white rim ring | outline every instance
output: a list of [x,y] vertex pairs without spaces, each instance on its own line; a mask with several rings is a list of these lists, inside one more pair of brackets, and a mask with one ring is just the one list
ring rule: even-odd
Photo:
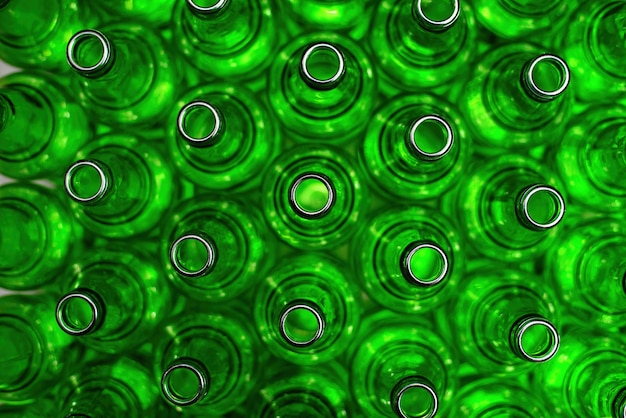
[[[290,344],[297,347],[308,347],[320,339],[324,333],[325,322],[320,313],[313,307],[303,303],[299,303],[291,306],[284,311],[281,316],[279,322],[279,330],[282,337]],[[286,321],[289,314],[298,309],[303,309],[312,313],[315,317],[318,326],[316,332],[312,338],[307,341],[301,342],[293,340],[287,333],[286,326]]]
[[[74,292],[63,297],[57,304],[56,317],[58,323],[63,330],[69,334],[77,336],[80,335],[84,335],[92,331],[95,327],[100,316],[100,309],[97,303],[92,298],[85,294]],[[87,302],[92,312],[91,319],[87,326],[79,330],[75,329],[65,320],[66,316],[64,315],[66,306],[73,299],[81,299]]]
[[[289,199],[294,210],[300,215],[311,217],[318,217],[323,215],[329,211],[334,204],[335,200],[335,193],[331,181],[324,176],[319,174],[305,174],[297,179],[292,185],[289,192]],[[297,203],[296,192],[298,187],[303,181],[310,179],[315,179],[321,181],[327,189],[328,195],[327,201],[323,207],[316,211],[308,211],[302,208],[298,202]]]
[[412,388],[418,388],[425,389],[429,393],[433,400],[433,408],[431,412],[423,418],[433,418],[436,414],[438,410],[438,399],[436,394],[434,390],[428,385],[424,383],[419,382],[415,382],[406,385],[399,391],[398,391],[395,402],[396,410],[401,417],[402,418],[411,418],[410,416],[406,415],[401,407],[401,403],[402,397],[406,392],[408,390]]
[[[175,270],[180,274],[187,277],[196,277],[204,275],[212,266],[214,262],[215,256],[213,247],[210,241],[204,237],[198,234],[186,234],[177,239],[172,245],[170,249],[170,261]],[[207,259],[203,267],[196,271],[188,270],[181,266],[177,258],[177,253],[178,253],[180,244],[187,240],[195,240],[200,242],[205,248],[207,252]]]
[[[517,347],[521,356],[530,361],[535,362],[544,362],[552,358],[557,353],[560,344],[560,340],[558,332],[554,326],[546,320],[533,318],[525,320],[521,323],[517,331],[516,342]],[[544,355],[540,357],[536,357],[531,355],[524,349],[522,341],[525,332],[532,327],[533,326],[540,325],[547,328],[551,336],[551,341],[553,341],[553,347]]]
[[[452,128],[446,120],[436,115],[427,115],[415,121],[410,129],[409,136],[410,141],[416,151],[425,157],[431,159],[439,159],[445,156],[451,150],[454,140],[454,136]],[[447,136],[445,145],[439,151],[432,153],[426,152],[419,147],[416,140],[415,135],[417,128],[427,121],[435,121],[444,127]]]
[[218,11],[223,8],[226,4],[228,0],[220,0],[213,5],[208,7],[204,7],[200,6],[193,0],[187,0],[187,5],[192,9],[198,12],[203,13],[213,13]]
[[453,11],[450,17],[444,20],[439,21],[433,20],[427,17],[422,7],[422,0],[418,0],[416,4],[417,13],[419,18],[427,24],[432,27],[444,29],[449,27],[456,22],[460,15],[460,0],[454,0]]
[[[340,80],[344,74],[345,70],[345,58],[338,48],[328,43],[319,43],[311,46],[304,52],[301,62],[301,70],[306,82],[321,86],[332,86]],[[333,52],[336,56],[339,64],[337,70],[333,76],[324,80],[313,77],[310,73],[308,67],[308,62],[312,54],[319,49],[327,49]]]
[[[70,40],[68,44],[68,49],[67,58],[71,67],[78,71],[89,73],[99,70],[108,63],[111,57],[111,45],[108,39],[101,32],[94,30],[84,30],[75,34]],[[82,66],[76,61],[74,51],[75,53],[76,44],[85,37],[94,37],[99,40],[103,48],[102,57],[98,63],[90,67],[86,67]]]
[[[214,106],[204,101],[195,101],[185,105],[180,111],[177,120],[177,124],[178,130],[185,140],[194,144],[201,144],[209,141],[215,138],[221,129],[222,124],[220,114]],[[189,135],[185,129],[185,120],[191,110],[202,107],[208,109],[213,115],[215,122],[213,130],[207,135],[201,138],[196,138]]]
[[[79,161],[73,164],[68,170],[65,176],[65,181],[64,183],[66,191],[73,200],[83,203],[93,202],[103,197],[107,189],[107,177],[103,169],[96,163],[92,161]],[[75,193],[71,184],[75,171],[85,166],[90,167],[96,170],[100,178],[100,186],[97,192],[93,196],[85,198],[79,196]]]
[[[449,263],[448,258],[444,251],[436,245],[428,243],[423,243],[418,245],[417,245],[406,255],[405,260],[405,267],[412,280],[421,285],[426,286],[432,286],[437,284],[441,282],[446,276],[448,272],[449,268]],[[410,266],[410,262],[413,256],[420,250],[426,248],[435,250],[440,256],[443,261],[443,267],[441,273],[433,280],[429,281],[425,281],[417,277],[413,272]]]
[[[529,87],[534,95],[544,98],[552,99],[558,96],[568,87],[570,80],[570,71],[568,66],[564,60],[554,55],[548,54],[544,54],[532,60],[526,73],[526,78]],[[534,80],[533,73],[537,64],[545,60],[556,62],[561,67],[564,79],[561,86],[556,91],[546,91],[539,88]]]
[[[548,229],[557,225],[562,219],[565,213],[565,203],[563,198],[559,192],[555,188],[548,186],[531,186],[523,193],[522,206],[523,215],[526,221],[532,226],[538,229]],[[529,203],[531,198],[537,193],[542,192],[549,192],[554,197],[558,203],[559,209],[556,215],[551,222],[544,224],[536,222],[530,215],[529,210]]]
[[[181,363],[179,364],[175,364],[169,367],[163,374],[161,382],[163,393],[167,400],[178,406],[186,406],[191,405],[199,401],[204,395],[208,384],[207,380],[202,372],[191,364],[185,363]],[[169,381],[171,373],[179,369],[183,369],[190,370],[195,375],[198,380],[198,390],[194,396],[187,400],[183,400],[183,398],[178,396],[170,390]]]

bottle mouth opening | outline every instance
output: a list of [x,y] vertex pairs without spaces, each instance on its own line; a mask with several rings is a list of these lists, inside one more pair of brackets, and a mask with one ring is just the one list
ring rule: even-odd
[[105,196],[109,188],[109,179],[108,170],[105,165],[99,162],[91,160],[82,160],[73,164],[66,173],[64,183],[66,192],[74,201],[85,204],[93,204],[102,200]]
[[329,213],[335,202],[336,196],[335,189],[330,179],[326,176],[320,173],[308,173],[298,177],[293,183],[290,188],[289,195],[289,203],[294,212],[301,217],[309,219],[320,218]]
[[393,389],[391,403],[394,411],[399,418],[433,418],[436,414],[438,410],[438,398],[432,384],[425,379],[421,378],[408,378],[399,382]]
[[328,43],[317,43],[307,48],[304,53],[301,60],[300,71],[305,82],[311,87],[320,90],[332,89],[339,84],[345,75],[345,59],[343,53],[336,47]]
[[285,307],[280,315],[279,324],[279,331],[283,339],[290,345],[294,347],[302,348],[311,346],[323,336],[325,328],[325,318],[320,308],[311,302],[305,301],[297,301]]
[[445,252],[436,244],[431,242],[415,242],[408,245],[403,252],[401,260],[401,268],[403,275],[408,282],[415,285],[424,286],[433,286],[442,282],[446,277],[448,273],[450,264],[449,259]]
[[523,76],[522,76],[525,87],[530,96],[540,101],[549,101],[554,99],[561,95],[569,85],[570,79],[570,71],[568,66],[564,60],[554,55],[544,54],[533,59],[524,67]]
[[94,75],[99,74],[107,69],[112,61],[112,56],[113,50],[110,42],[106,36],[100,32],[95,30],[84,30],[77,33],[70,39],[67,49],[67,59],[70,66],[76,71],[86,75]]
[[427,115],[416,120],[411,126],[408,137],[411,151],[419,158],[426,160],[437,160],[442,158],[450,152],[454,142],[454,135],[451,125],[442,117],[435,115]]
[[183,107],[179,113],[177,121],[178,132],[186,142],[193,146],[199,147],[213,145],[223,130],[223,118],[220,111],[214,106],[209,103],[202,101],[194,101]]
[[97,330],[103,322],[104,314],[104,305],[99,295],[92,291],[87,289],[77,289],[62,298],[58,303],[56,309],[56,319],[59,326],[65,333],[75,336],[90,334]]
[[183,357],[176,360],[172,363],[162,375],[161,384],[162,393],[166,400],[177,406],[189,406],[197,403],[203,399],[207,394],[209,389],[209,374],[204,365],[195,359]]
[[197,13],[205,15],[209,14],[213,14],[218,12],[224,9],[228,3],[228,0],[187,0],[187,5],[190,10]]
[[514,325],[513,342],[512,340],[514,350],[518,356],[525,360],[538,363],[547,361],[554,357],[559,348],[560,338],[557,329],[547,320],[540,317],[524,318]]
[[172,245],[170,249],[170,260],[171,264],[178,274],[187,277],[197,277],[206,275],[212,270],[216,262],[217,256],[216,248],[213,242],[209,237],[202,233],[197,232],[186,234],[178,238]]
[[422,27],[428,31],[439,32],[447,30],[453,26],[460,16],[460,0],[440,0],[436,1],[428,0],[416,0],[413,4],[413,16]]
[[565,212],[565,203],[563,198],[559,192],[553,187],[545,185],[532,185],[523,190],[518,201],[517,210],[517,215],[523,225],[532,230],[546,230],[554,227],[563,219]]

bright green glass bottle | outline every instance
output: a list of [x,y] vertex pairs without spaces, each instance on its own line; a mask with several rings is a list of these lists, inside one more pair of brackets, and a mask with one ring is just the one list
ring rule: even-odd
[[78,96],[82,104],[99,122],[113,126],[126,125],[151,125],[157,122],[167,114],[174,102],[180,82],[175,62],[162,40],[148,28],[140,25],[123,23],[114,23],[103,26],[98,30],[84,29],[74,34],[67,45],[67,58],[69,65],[75,72],[73,79],[79,91]]
[[177,0],[173,16],[173,40],[179,52],[186,57],[188,62],[204,75],[221,78],[253,78],[270,65],[274,51],[278,43],[275,18],[269,0]]
[[626,187],[620,179],[626,174],[626,162],[624,149],[624,139],[626,132],[626,107],[614,104],[594,107],[573,119],[560,143],[554,147],[553,156],[556,168],[567,189],[568,195],[575,199],[576,204],[580,204],[599,212],[618,212],[626,205]]
[[153,417],[158,397],[158,386],[154,384],[148,369],[133,359],[126,357],[122,357],[113,361],[101,360],[97,363],[91,363],[85,366],[82,371],[69,377],[63,386],[57,399],[62,407],[60,416],[67,418],[102,418],[115,417],[136,418]]
[[286,365],[279,368],[275,367],[273,372],[265,380],[265,385],[260,389],[259,393],[250,403],[254,418],[296,417],[319,418],[338,418],[355,416],[347,385],[347,373],[338,363],[330,362],[323,366],[307,367],[295,370],[291,365]]
[[353,396],[367,417],[412,418],[432,418],[436,416],[444,416],[457,385],[457,378],[455,374],[456,364],[453,353],[448,349],[450,345],[437,335],[432,325],[423,317],[401,315],[383,310],[367,318],[364,322],[358,338],[353,342],[354,352],[351,362],[351,385]]
[[383,76],[383,92],[392,89],[410,91],[444,85],[466,72],[475,55],[476,47],[476,24],[473,12],[463,0],[441,0],[437,1],[415,0],[390,0],[379,2],[372,21],[369,42]]
[[626,348],[619,338],[614,335],[609,336],[599,335],[590,330],[572,328],[564,333],[562,347],[555,359],[538,370],[534,379],[537,389],[543,389],[543,398],[553,405],[550,416],[584,418],[595,418],[600,417],[621,418],[626,416],[626,359],[624,352]]
[[93,7],[100,7],[107,15],[108,20],[127,20],[134,21],[139,20],[153,26],[161,27],[168,24],[172,18],[173,9],[175,1],[170,0],[135,0],[131,1],[119,0],[107,0],[109,1],[99,2]]
[[569,93],[570,70],[565,61],[556,55],[546,54],[541,47],[529,44],[513,43],[495,49],[487,53],[475,67],[473,76],[465,88],[460,101],[462,110],[477,144],[484,153],[497,153],[503,148],[523,149],[552,143],[561,136],[570,115],[573,94]]
[[173,185],[171,170],[161,153],[153,146],[134,137],[124,134],[108,134],[87,145],[77,156],[78,161],[71,165],[65,175],[65,189],[75,214],[79,221],[92,232],[108,237],[127,237],[151,231],[161,220],[163,213],[167,210],[172,199]]
[[0,59],[14,66],[25,68],[57,71],[66,69],[65,50],[68,41],[75,32],[89,26],[97,24],[100,19],[91,9],[91,5],[87,2],[75,0],[0,0]]
[[430,95],[406,95],[393,99],[376,112],[369,122],[359,157],[362,165],[376,187],[383,195],[392,199],[424,199],[436,197],[459,181],[460,176],[466,167],[471,143],[465,127],[465,123],[456,109],[443,98]]
[[170,310],[172,297],[165,278],[155,263],[155,257],[148,253],[143,253],[131,248],[117,245],[109,246],[91,249],[91,253],[71,266],[61,287],[67,292],[57,303],[56,312],[57,323],[62,330],[90,348],[112,354],[129,351],[148,339],[156,327]]
[[0,172],[10,177],[25,179],[40,178],[57,174],[65,169],[77,152],[93,135],[92,128],[84,111],[70,96],[69,92],[51,75],[32,72],[24,72],[10,75],[0,79]]
[[532,392],[525,388],[513,379],[502,380],[498,378],[488,377],[486,378],[476,378],[462,388],[451,403],[453,406],[449,413],[449,417],[494,418],[548,418],[552,416],[546,409],[543,402]]
[[615,98],[622,98],[626,90],[626,77],[622,70],[626,62],[626,47],[623,40],[624,24],[624,18],[626,14],[626,3],[622,0],[598,0],[594,1],[583,1],[570,19],[561,47],[565,57],[572,66],[573,85],[578,99],[590,102]]
[[329,147],[300,146],[296,147],[281,155],[273,162],[263,181],[264,205],[264,213],[270,225],[282,240],[297,248],[308,249],[330,248],[335,247],[344,242],[354,233],[364,207],[365,185],[361,181],[361,176],[350,157],[337,148]]
[[230,310],[208,312],[204,307],[188,308],[187,313],[171,319],[163,329],[165,333],[157,340],[155,370],[160,379],[162,393],[165,399],[187,415],[198,416],[218,416],[234,409],[245,400],[256,383],[258,366],[263,363],[265,356],[261,354],[255,335],[249,325],[250,321],[234,311]]
[[287,44],[279,53],[272,65],[269,77],[269,97],[274,113],[288,132],[290,138],[296,141],[335,142],[345,141],[358,135],[365,128],[374,105],[376,86],[375,73],[366,54],[354,41],[334,33],[315,33],[297,37]]
[[510,154],[487,162],[478,161],[463,182],[459,184],[455,194],[448,194],[444,207],[448,215],[458,217],[460,224],[466,226],[464,230],[469,242],[480,253],[493,259],[514,261],[529,260],[542,255],[555,239],[557,226],[565,215],[565,201],[560,192],[561,188],[554,176],[532,159],[518,155]]
[[0,297],[0,340],[3,346],[0,356],[0,364],[2,368],[0,375],[0,402],[8,404],[21,404],[30,403],[43,396],[68,369],[69,365],[75,365],[81,354],[80,349],[68,349],[72,339],[56,327],[53,315],[49,315],[54,309],[54,299],[48,295],[14,295]]
[[208,301],[222,301],[234,298],[252,285],[253,281],[262,277],[273,262],[275,256],[272,245],[272,240],[261,215],[254,206],[244,206],[239,202],[225,196],[215,195],[200,195],[181,202],[174,208],[163,228],[161,255],[168,278],[175,287],[193,299]]
[[555,299],[549,287],[542,284],[533,273],[514,270],[505,266],[484,259],[471,268],[459,287],[449,309],[445,312],[439,312],[441,321],[452,325],[449,331],[462,351],[466,360],[483,373],[502,374],[521,374],[553,358],[559,349],[559,333],[555,324],[559,321],[556,310]]
[[61,202],[54,191],[34,184],[18,183],[10,183],[0,187],[0,288],[19,290],[35,289],[46,285],[56,278],[58,273],[80,249],[83,230],[73,219],[67,208]]
[[454,293],[458,282],[464,271],[464,252],[461,246],[459,235],[446,216],[433,210],[414,206],[387,208],[378,212],[369,220],[363,223],[359,232],[353,239],[353,255],[355,276],[359,279],[370,297],[385,307],[398,312],[415,313],[428,311],[442,304]]
[[260,175],[273,156],[279,152],[281,143],[279,130],[263,105],[254,97],[253,93],[240,86],[213,83],[209,85],[195,88],[182,96],[174,106],[174,111],[168,123],[168,149],[174,163],[181,173],[191,181],[205,188],[216,189],[250,188],[260,182]]
[[565,231],[559,238],[557,244],[553,246],[545,258],[546,267],[545,271],[546,279],[557,289],[561,299],[569,308],[570,320],[574,319],[583,324],[594,323],[605,330],[626,326],[626,289],[625,285],[626,269],[626,229],[621,221],[608,218],[589,221],[578,219],[571,223],[572,227]]
[[325,256],[312,254],[291,257],[276,267],[260,285],[256,293],[254,316],[262,338],[271,352],[277,356],[297,364],[314,364],[324,362],[336,357],[345,351],[358,329],[360,310],[358,290],[353,284],[353,280],[336,261]]

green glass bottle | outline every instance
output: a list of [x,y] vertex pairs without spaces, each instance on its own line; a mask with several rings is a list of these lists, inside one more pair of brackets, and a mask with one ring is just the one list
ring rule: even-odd
[[66,333],[77,338],[83,344],[98,351],[115,354],[131,350],[148,339],[156,327],[170,310],[172,297],[164,277],[155,263],[155,257],[148,253],[143,253],[135,249],[118,245],[92,249],[90,255],[78,260],[69,268],[62,287],[67,293],[57,301],[56,318],[59,327]]
[[552,359],[559,349],[559,335],[556,325],[559,320],[556,310],[555,300],[550,288],[542,283],[533,273],[520,271],[483,259],[476,265],[472,265],[451,302],[450,310],[439,312],[441,323],[451,323],[450,331],[467,361],[483,373],[502,374],[520,374]]
[[414,0],[392,0],[379,3],[372,20],[369,37],[371,49],[381,69],[383,92],[398,88],[405,91],[421,90],[446,84],[464,73],[475,57],[476,45],[476,26],[474,14],[466,2],[459,0],[442,0],[436,1]]
[[165,333],[157,340],[155,370],[160,379],[162,393],[165,399],[187,415],[204,416],[219,416],[234,409],[245,400],[256,383],[258,366],[262,364],[265,356],[261,354],[256,337],[249,325],[249,320],[233,310],[209,311],[199,306],[195,308],[188,308],[186,313],[171,319],[163,329]]
[[460,102],[466,120],[480,150],[485,153],[497,153],[503,148],[523,149],[552,143],[561,136],[570,115],[573,96],[569,91],[570,71],[565,61],[556,55],[546,54],[541,47],[529,44],[513,43],[492,50],[485,55],[475,67],[474,74],[464,89]]
[[43,70],[62,71],[68,68],[65,59],[65,48],[73,33],[86,27],[96,25],[101,18],[92,11],[90,3],[76,0],[0,0],[0,60],[17,67]]
[[175,2],[170,0],[135,0],[131,1],[119,0],[110,0],[103,2],[99,2],[93,5],[102,9],[108,20],[142,21],[151,26],[160,27],[166,26],[172,19],[173,8]]
[[286,261],[275,267],[265,280],[260,285],[256,292],[254,306],[254,315],[260,335],[271,352],[275,355],[297,364],[314,364],[324,362],[336,357],[345,351],[358,329],[359,316],[361,311],[358,296],[358,290],[353,284],[353,280],[336,261],[325,256],[308,254],[306,255],[287,257]]
[[92,127],[83,109],[70,97],[70,93],[59,82],[57,78],[43,73],[23,72],[9,75],[0,79],[0,172],[12,178],[31,179],[55,175],[65,169],[77,152],[93,135]]
[[470,138],[467,134],[464,120],[455,108],[443,98],[430,95],[405,95],[393,99],[377,111],[368,124],[362,148],[359,154],[361,164],[377,189],[385,196],[391,199],[424,199],[436,197],[458,182],[466,166],[471,147]]
[[569,195],[579,204],[600,212],[618,212],[626,205],[626,186],[620,180],[626,173],[626,161],[624,157],[624,140],[626,132],[626,107],[613,104],[593,107],[573,119],[561,141],[553,148],[553,159],[556,170],[562,179]]
[[428,311],[442,304],[454,293],[458,282],[464,271],[464,252],[461,246],[460,237],[446,216],[433,210],[414,206],[386,208],[378,212],[370,219],[362,224],[360,231],[353,240],[353,255],[355,276],[359,279],[370,297],[385,307],[399,312],[414,313]]
[[374,72],[368,56],[354,41],[334,33],[314,33],[297,37],[287,44],[279,53],[272,65],[269,77],[269,97],[274,113],[288,132],[290,138],[296,141],[341,142],[355,137],[365,128],[375,103],[376,81]]
[[67,58],[69,65],[74,71],[73,80],[79,92],[78,96],[82,104],[99,122],[113,126],[126,125],[153,125],[166,115],[175,101],[180,80],[174,60],[161,39],[147,27],[120,22],[102,26],[99,30],[84,29],[74,34],[67,45]]
[[61,406],[60,416],[67,418],[102,418],[115,417],[136,418],[153,417],[158,396],[158,386],[154,384],[148,369],[135,360],[127,357],[122,357],[111,361],[103,360],[86,365],[83,370],[71,376],[65,381],[58,397]]
[[215,195],[199,195],[181,202],[173,210],[163,228],[161,255],[168,278],[173,285],[189,297],[199,300],[222,301],[234,298],[252,285],[253,281],[263,276],[274,260],[273,242],[260,214],[253,205],[245,206],[241,203],[225,196]]
[[626,366],[625,347],[621,340],[613,335],[602,335],[592,330],[571,328],[564,333],[562,346],[556,358],[538,370],[534,380],[537,389],[543,390],[543,398],[553,405],[550,416],[559,417],[592,418],[602,417],[619,418],[626,416]]
[[79,221],[87,228],[93,232],[106,237],[127,237],[149,232],[161,221],[161,217],[172,201],[173,185],[171,169],[157,148],[133,136],[122,134],[108,134],[87,145],[77,156],[78,160],[70,166],[65,175],[65,189],[75,214]]
[[513,379],[504,380],[499,378],[487,377],[485,378],[475,378],[460,390],[452,402],[453,407],[449,413],[449,417],[494,418],[548,418],[552,417],[536,394],[527,389]]
[[24,183],[11,183],[0,186],[0,260],[0,288],[19,290],[35,289],[49,284],[55,279],[57,274],[81,248],[83,230],[73,219],[69,211],[62,203],[54,191],[37,185]]
[[583,324],[594,324],[606,330],[626,326],[626,289],[624,280],[626,275],[626,229],[621,221],[608,218],[589,221],[578,219],[560,236],[558,242],[550,250],[545,258],[545,277],[558,292],[561,299],[569,308],[570,320],[575,320]]
[[359,337],[353,342],[354,352],[351,362],[351,385],[353,396],[367,417],[430,418],[437,416],[444,416],[457,385],[457,378],[455,374],[456,364],[453,353],[448,349],[449,345],[434,331],[434,327],[424,317],[399,315],[390,311],[383,310],[365,319]]
[[277,24],[269,0],[177,0],[173,16],[173,40],[179,52],[186,57],[189,64],[206,76],[221,78],[253,78],[270,65],[273,52],[278,46]]
[[455,192],[448,195],[444,204],[444,208],[449,216],[454,216],[464,228],[468,241],[480,254],[499,260],[519,261],[533,259],[543,254],[556,237],[556,227],[565,215],[565,200],[559,191],[561,189],[556,178],[537,162],[521,155],[509,154],[487,162],[477,161]]
[[621,70],[626,63],[626,47],[623,40],[624,20],[626,13],[626,3],[622,0],[598,0],[596,1],[582,1],[570,19],[570,23],[567,27],[561,46],[564,56],[572,66],[572,75],[574,88],[578,99],[589,102],[614,98],[622,98],[626,90],[626,77]]
[[44,294],[32,295],[21,295],[15,294],[0,298],[0,340],[3,346],[0,356],[0,364],[2,368],[0,375],[0,403],[11,404],[22,404],[34,402],[45,394],[67,370],[69,365],[75,365],[81,354],[78,349],[68,349],[72,339],[54,325],[54,317],[50,315],[54,308],[54,301],[52,297]]
[[281,143],[279,130],[261,102],[256,99],[253,93],[243,87],[230,84],[213,83],[202,87],[197,87],[183,95],[175,105],[169,122],[167,139],[169,152],[176,166],[183,175],[191,181],[205,188],[212,189],[222,189],[249,188],[260,182],[260,175],[273,156],[279,152]]
[[291,366],[274,367],[273,371],[265,380],[265,384],[260,390],[258,394],[250,403],[254,418],[296,417],[319,418],[338,418],[355,416],[347,385],[347,373],[339,363],[331,362],[323,366],[307,367],[296,370]]
[[349,156],[340,149],[333,147],[300,146],[291,149],[274,160],[263,181],[264,205],[264,213],[270,225],[282,240],[295,247],[305,249],[333,248],[345,242],[354,232],[361,214],[364,209],[365,184],[361,182],[361,175]]

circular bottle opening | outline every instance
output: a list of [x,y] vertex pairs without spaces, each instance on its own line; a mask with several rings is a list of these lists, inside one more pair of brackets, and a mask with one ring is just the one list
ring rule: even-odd
[[449,268],[449,262],[448,257],[442,249],[437,245],[433,243],[417,242],[409,245],[404,251],[402,259],[402,270],[405,277],[410,283],[425,286],[432,286],[441,282],[447,275]]
[[199,362],[193,359],[187,358],[181,358],[172,363],[163,374],[161,382],[162,392],[166,400],[177,406],[188,406],[197,403],[205,397],[208,391],[209,381],[209,375],[204,366]]
[[452,128],[446,120],[436,115],[429,115],[416,120],[412,125],[409,131],[409,142],[413,152],[419,157],[428,160],[436,160],[441,158],[448,154],[453,145],[454,139]]
[[69,196],[75,201],[81,203],[95,203],[104,197],[108,188],[108,177],[105,172],[105,168],[101,164],[94,161],[78,161],[71,166],[66,173],[65,178],[65,189]]
[[460,4],[459,0],[415,0],[413,4],[413,15],[421,26],[425,29],[431,31],[443,31],[449,29],[458,19],[460,15]]
[[103,314],[103,305],[98,295],[92,292],[84,290],[78,290],[63,297],[57,304],[56,315],[57,323],[63,331],[71,335],[85,335],[96,330],[101,322]]
[[300,216],[306,218],[318,218],[327,214],[333,206],[335,199],[335,193],[334,188],[330,180],[325,175],[311,173],[298,177],[291,187],[289,199],[292,209]]
[[312,345],[322,337],[325,326],[325,321],[320,309],[312,304],[302,303],[297,303],[286,307],[280,316],[279,325],[280,334],[287,343],[296,347],[307,347]]
[[217,108],[207,102],[201,101],[194,101],[183,107],[179,113],[177,121],[178,131],[185,141],[194,146],[207,146],[213,144],[218,137],[223,125],[222,118]]
[[216,13],[223,9],[227,4],[229,0],[187,0],[187,6],[193,11],[204,14],[209,14]]
[[109,41],[101,32],[93,30],[84,30],[75,34],[69,41],[67,51],[67,57],[69,65],[76,71],[87,74],[92,74],[100,71],[106,68],[111,60],[112,49]]
[[317,89],[330,89],[337,85],[345,75],[345,59],[339,48],[327,43],[319,43],[311,46],[304,52],[301,62],[300,70],[305,82],[310,86]]
[[535,185],[529,187],[522,192],[521,197],[521,211],[517,212],[521,219],[523,224],[532,229],[539,230],[545,230],[556,226],[562,219],[565,213],[565,205],[564,200],[560,193],[552,187],[541,185]]
[[404,385],[396,391],[394,402],[394,409],[398,417],[403,418],[430,418],[434,417],[438,409],[438,398],[433,388],[428,384],[424,382],[413,382]]
[[216,251],[214,246],[210,239],[203,234],[195,233],[186,234],[177,239],[172,245],[170,251],[170,261],[175,270],[181,275],[189,277],[198,277],[209,273],[215,264],[216,255]]
[[523,359],[534,362],[544,362],[550,359],[557,353],[559,346],[559,336],[555,327],[548,321],[542,318],[529,318],[521,321],[516,327],[515,336],[516,351]]
[[570,78],[570,72],[568,67],[564,60],[556,56],[547,54],[543,54],[530,61],[526,67],[523,79],[524,79],[528,92],[537,99],[545,101],[554,99],[564,92],[569,84]]

